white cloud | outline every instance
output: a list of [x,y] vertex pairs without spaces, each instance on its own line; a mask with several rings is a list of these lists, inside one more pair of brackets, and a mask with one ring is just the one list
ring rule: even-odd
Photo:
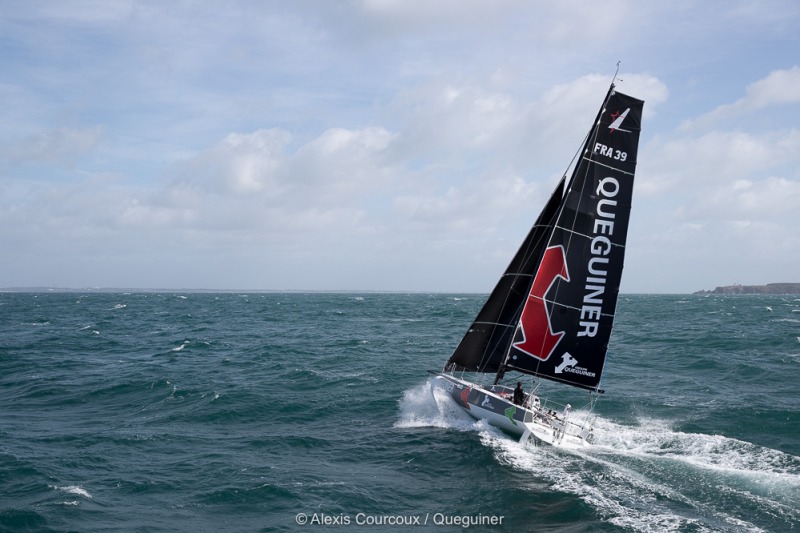
[[753,114],[754,112],[775,106],[800,103],[800,66],[793,66],[792,68],[776,70],[770,73],[766,77],[747,86],[745,96],[731,104],[723,104],[707,114],[697,118],[687,120],[683,126],[685,130],[705,125],[712,125],[724,120],[733,119]]
[[787,217],[791,220],[800,220],[800,216],[796,215],[800,201],[800,180],[792,180],[782,177],[771,177],[758,181],[754,181],[747,179],[738,180],[727,186],[719,189],[708,201],[709,207],[713,210],[718,210],[725,213],[726,218],[732,219],[738,222],[755,220],[782,221]]
[[298,150],[292,157],[290,163],[290,171],[295,181],[304,188],[303,193],[315,198],[348,202],[359,198],[385,183],[387,179],[391,180],[393,163],[391,159],[390,149],[398,136],[382,127],[368,127],[360,130],[350,130],[342,128],[330,129]]
[[26,162],[43,162],[67,165],[74,164],[76,160],[90,152],[101,139],[104,131],[103,127],[98,126],[90,128],[80,129],[62,127],[43,132],[37,135],[6,143],[0,145],[0,159],[14,165]]
[[286,186],[281,183],[281,170],[285,162],[285,150],[291,139],[291,133],[278,129],[256,131],[248,134],[233,133],[228,135],[214,146],[199,154],[190,161],[183,172],[182,181],[188,184],[198,183],[212,192],[243,194],[262,193],[269,196],[278,196],[284,192]]
[[[618,90],[646,100],[625,290],[684,290],[705,287],[722,269],[753,271],[734,249],[758,249],[778,270],[795,257],[770,246],[759,231],[796,243],[800,134],[797,129],[798,69],[791,53],[798,14],[792,4],[776,0],[765,13],[748,13],[748,2],[646,4],[622,0],[597,5],[571,1],[548,5],[521,2],[364,0],[335,4],[327,2],[199,4],[77,1],[10,6],[0,22],[8,52],[1,59],[0,93],[8,103],[0,112],[0,244],[16,253],[0,268],[0,285],[55,283],[137,285],[178,283],[212,287],[381,288],[487,290],[508,260],[583,138],[609,83],[617,60],[623,59]],[[683,266],[680,256],[693,259],[693,270]],[[669,271],[669,277],[653,279],[654,271]]]
[[668,193],[697,195],[746,177],[763,176],[797,161],[800,148],[800,130],[772,131],[764,134],[750,134],[737,131],[717,131],[694,137],[661,137],[644,147],[640,160],[638,184],[636,194],[650,196]]

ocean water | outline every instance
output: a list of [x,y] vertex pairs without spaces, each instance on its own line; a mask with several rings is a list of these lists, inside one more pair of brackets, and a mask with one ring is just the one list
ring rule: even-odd
[[[0,298],[0,531],[396,531],[417,529],[443,531],[791,532],[800,528],[800,298],[775,296],[630,296],[622,296],[603,381],[606,392],[597,405],[596,446],[579,452],[521,445],[507,435],[472,419],[430,393],[428,369],[440,369],[483,302],[483,295],[406,294],[1,293]],[[587,393],[552,385],[552,395],[580,409]]]

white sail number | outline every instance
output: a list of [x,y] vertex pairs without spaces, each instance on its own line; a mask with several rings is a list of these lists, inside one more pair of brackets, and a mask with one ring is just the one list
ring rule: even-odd
[[613,148],[597,142],[594,149],[594,153],[614,159],[622,162],[626,161],[627,157],[627,153],[623,151],[617,150]]

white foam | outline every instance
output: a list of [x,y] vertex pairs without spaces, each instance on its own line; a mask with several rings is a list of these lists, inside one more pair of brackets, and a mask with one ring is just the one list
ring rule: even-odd
[[681,490],[693,495],[689,498],[688,503],[738,530],[757,531],[762,530],[738,517],[715,511],[712,506],[715,493],[726,492],[749,501],[764,514],[788,517],[790,522],[800,521],[800,512],[797,508],[797,495],[800,488],[800,459],[780,451],[719,435],[694,434],[676,431],[665,421],[642,418],[637,426],[629,427],[602,420],[596,432],[599,436],[598,445],[589,453],[603,455],[612,463],[632,464],[631,468],[645,469],[650,477],[664,477]]
[[74,494],[88,499],[92,499],[92,495],[87,491],[83,488],[78,485],[60,486],[49,485],[50,488],[68,493],[69,494]]
[[402,398],[399,402],[400,416],[393,427],[404,428],[434,427],[467,431],[475,429],[475,421],[452,402],[450,398],[445,395],[438,393],[433,386],[430,378],[425,383],[419,386],[405,391]]
[[635,473],[608,463],[599,472],[589,464],[581,454],[562,451],[549,446],[527,447],[507,438],[499,438],[487,432],[481,435],[483,443],[495,449],[499,461],[529,473],[537,481],[545,481],[552,489],[575,495],[596,509],[609,523],[636,531],[675,531],[687,523],[681,517],[654,511],[651,499],[652,488],[648,491],[642,490],[644,482],[638,480]]
[[[218,399],[221,396],[216,391],[212,391],[212,396],[210,400],[212,402]],[[206,398],[204,397],[208,396],[208,393],[202,393],[201,396],[201,398]]]
[[185,341],[179,346],[171,349],[172,352],[177,352],[182,350],[191,343],[189,341]]
[[[553,489],[575,495],[593,507],[607,522],[632,531],[650,532],[695,530],[700,531],[716,531],[715,523],[728,524],[737,531],[760,532],[764,530],[740,518],[715,510],[713,501],[706,502],[691,495],[692,480],[688,478],[686,484],[677,484],[669,479],[661,481],[639,462],[626,463],[613,456],[613,448],[601,445],[584,450],[568,451],[547,446],[525,447],[507,437],[486,432],[481,434],[483,443],[495,449],[499,461],[528,472],[537,480],[545,480]],[[636,431],[632,430],[621,442],[628,441],[636,449]],[[673,508],[677,506],[693,509],[689,516],[684,516]],[[639,435],[646,432],[638,428]],[[698,514],[711,522],[698,518]]]
[[483,444],[493,449],[499,462],[528,473],[536,484],[546,483],[551,489],[574,495],[593,507],[607,523],[632,531],[650,532],[695,530],[700,531],[739,531],[760,532],[765,531],[750,521],[755,517],[738,513],[735,508],[718,510],[716,496],[725,491],[737,499],[747,501],[762,514],[782,517],[789,524],[800,520],[797,497],[800,486],[800,458],[742,441],[718,435],[693,434],[676,431],[669,421],[642,418],[632,427],[598,417],[595,423],[596,444],[590,448],[571,451],[546,446],[526,447],[482,421],[476,423],[445,394],[434,394],[429,380],[424,384],[406,391],[399,403],[400,415],[395,428],[434,427],[477,432]]
[[664,458],[685,463],[697,468],[750,477],[761,480],[768,478],[800,488],[800,459],[776,450],[762,447],[743,441],[719,435],[686,433],[673,430],[669,421],[641,418],[637,426],[624,426],[599,418],[596,428],[598,450],[602,452],[623,453],[650,459]]

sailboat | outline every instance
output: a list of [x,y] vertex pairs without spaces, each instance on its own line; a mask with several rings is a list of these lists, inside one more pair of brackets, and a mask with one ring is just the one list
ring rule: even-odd
[[[442,391],[466,412],[520,438],[520,442],[573,448],[591,445],[594,439],[594,404],[602,391],[600,385],[613,323],[623,266],[643,106],[643,101],[616,91],[613,81],[595,120],[577,155],[569,181],[562,177],[516,254],[444,367],[432,379],[433,391]],[[589,391],[588,409],[573,412],[570,404],[557,403],[540,395],[542,380]],[[533,387],[526,392],[521,386],[523,380],[530,380]]]

